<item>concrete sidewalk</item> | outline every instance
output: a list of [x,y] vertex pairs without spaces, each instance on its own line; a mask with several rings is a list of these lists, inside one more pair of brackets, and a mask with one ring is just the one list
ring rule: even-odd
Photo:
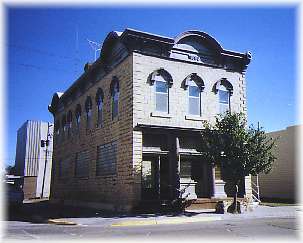
[[59,222],[66,222],[66,224],[75,224],[84,226],[95,225],[105,225],[113,227],[120,227],[152,225],[177,224],[182,224],[198,222],[205,222],[221,220],[231,220],[244,219],[265,218],[271,217],[288,218],[299,218],[302,214],[303,210],[303,206],[286,206],[276,207],[262,206],[258,205],[253,211],[245,211],[241,214],[232,214],[228,213],[224,214],[215,214],[214,212],[210,212],[210,210],[196,210],[188,211],[183,214],[177,215],[146,214],[132,215],[122,215],[110,217],[103,217],[100,215],[95,217],[83,218],[65,218],[55,219]]

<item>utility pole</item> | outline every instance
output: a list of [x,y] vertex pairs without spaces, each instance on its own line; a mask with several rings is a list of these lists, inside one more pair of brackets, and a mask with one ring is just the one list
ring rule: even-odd
[[45,178],[46,170],[47,160],[48,152],[49,140],[50,142],[49,138],[52,136],[49,134],[49,129],[52,125],[51,123],[50,125],[48,121],[47,126],[47,135],[46,140],[41,140],[41,147],[44,147],[45,144],[45,158],[44,169],[42,185],[42,191],[40,197],[41,198],[43,198],[44,187],[45,183]]

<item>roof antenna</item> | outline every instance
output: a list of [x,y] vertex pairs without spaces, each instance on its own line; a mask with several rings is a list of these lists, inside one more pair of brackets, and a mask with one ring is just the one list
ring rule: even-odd
[[101,44],[98,43],[90,40],[88,38],[87,40],[88,42],[91,47],[94,51],[94,59],[95,57],[94,61],[96,61],[97,57],[97,52],[100,51],[101,51]]

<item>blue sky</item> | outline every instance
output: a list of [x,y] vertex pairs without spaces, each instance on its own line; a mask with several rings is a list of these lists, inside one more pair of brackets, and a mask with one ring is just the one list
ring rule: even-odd
[[113,30],[122,31],[126,28],[131,28],[166,36],[174,37],[186,30],[195,29],[206,32],[215,38],[226,49],[242,52],[251,51],[253,55],[253,59],[247,70],[247,87],[248,115],[249,123],[255,124],[259,121],[266,131],[276,131],[297,123],[296,104],[296,95],[297,79],[296,75],[297,27],[296,10],[295,6],[261,7],[218,7],[203,7],[203,5],[193,5],[182,7],[125,7],[120,6],[104,7],[100,6],[88,8],[22,7],[6,7],[6,36],[5,47],[7,54],[5,61],[7,69],[6,92],[7,99],[6,106],[6,128],[7,133],[6,154],[3,159],[5,164],[14,164],[17,129],[27,120],[36,120],[53,121],[52,115],[46,110],[54,92],[66,90],[82,72],[85,63],[94,59],[94,53],[88,44],[87,39],[102,43],[108,33]]

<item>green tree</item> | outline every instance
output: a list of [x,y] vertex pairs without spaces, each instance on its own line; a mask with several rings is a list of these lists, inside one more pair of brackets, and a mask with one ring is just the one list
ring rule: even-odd
[[9,165],[5,168],[6,174],[13,175],[16,173],[16,169],[15,166],[14,166]]
[[201,133],[204,147],[205,145],[206,156],[211,162],[220,166],[223,180],[233,188],[234,199],[232,207],[234,212],[238,209],[237,197],[238,187],[245,176],[250,175],[256,175],[262,172],[267,173],[271,170],[272,165],[276,158],[272,153],[272,149],[275,145],[275,140],[266,137],[265,132],[262,128],[255,129],[252,125],[247,128],[247,122],[244,113],[233,113],[227,112],[223,115],[218,115],[213,126],[208,122],[203,123],[205,128]]

